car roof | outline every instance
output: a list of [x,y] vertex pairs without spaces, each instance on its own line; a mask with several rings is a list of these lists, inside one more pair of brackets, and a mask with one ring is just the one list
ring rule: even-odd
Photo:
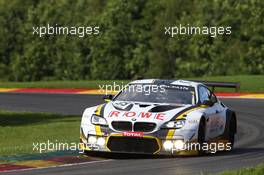
[[195,89],[198,85],[202,84],[197,82],[186,80],[171,80],[155,79],[142,79],[140,80],[136,80],[129,83],[130,84],[151,84],[164,85],[162,84],[167,85],[175,85],[188,86],[195,87]]

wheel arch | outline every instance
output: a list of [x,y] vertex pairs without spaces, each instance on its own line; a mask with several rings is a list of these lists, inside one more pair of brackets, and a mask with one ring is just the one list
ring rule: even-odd
[[226,121],[224,135],[226,136],[228,135],[231,121],[234,120],[234,132],[236,135],[237,131],[237,120],[236,113],[233,111],[229,109],[227,109],[226,112]]
[[235,135],[237,132],[237,119],[236,114],[233,110],[232,113],[232,118],[230,119],[234,119],[234,125],[235,123],[234,130]]

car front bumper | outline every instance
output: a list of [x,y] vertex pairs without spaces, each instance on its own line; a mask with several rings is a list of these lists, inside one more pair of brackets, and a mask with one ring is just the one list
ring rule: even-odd
[[103,152],[124,153],[147,154],[170,155],[198,155],[199,153],[198,151],[188,150],[181,148],[185,143],[190,141],[195,133],[188,132],[188,134],[182,132],[178,132],[167,130],[161,130],[154,133],[149,134],[145,134],[141,137],[129,136],[124,136],[122,132],[114,132],[107,128],[100,128],[100,132],[93,130],[88,131],[85,135],[81,127],[80,140],[80,152],[95,151]]

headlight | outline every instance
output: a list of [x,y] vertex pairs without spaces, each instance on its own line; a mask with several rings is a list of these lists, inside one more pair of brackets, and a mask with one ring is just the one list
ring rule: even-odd
[[88,143],[95,144],[97,140],[98,139],[94,136],[89,136],[88,139]]
[[176,140],[175,139],[174,144],[175,149],[179,150],[183,150],[185,145],[184,146],[184,141],[182,140]]
[[105,118],[95,115],[92,115],[91,119],[91,123],[95,125],[103,125],[107,126],[108,124]]
[[179,129],[183,127],[185,123],[185,120],[178,120],[176,121],[170,121],[166,123],[163,125],[162,124],[162,128],[172,128]]
[[173,142],[170,140],[168,140],[163,143],[163,148],[167,151],[172,149],[173,147]]

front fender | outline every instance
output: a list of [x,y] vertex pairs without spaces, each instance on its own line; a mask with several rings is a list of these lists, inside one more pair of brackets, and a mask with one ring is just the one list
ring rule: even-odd
[[203,113],[202,112],[194,111],[190,113],[189,113],[186,118],[186,122],[184,128],[182,129],[189,130],[198,131],[199,124],[200,120],[203,116]]
[[89,125],[90,123],[90,119],[92,115],[93,115],[95,111],[98,106],[93,106],[95,107],[90,107],[85,109],[82,116],[81,125]]
[[95,106],[87,108],[84,110],[81,121],[81,128],[80,126],[81,131],[79,132],[82,132],[84,135],[86,137],[90,129],[91,130],[95,130],[95,126],[91,124],[91,117],[95,112],[95,111],[99,105],[97,106]]
[[193,133],[192,137],[190,138],[189,139],[190,142],[194,142],[197,141],[198,137],[198,130],[200,121],[203,116],[203,113],[198,111],[194,111],[190,113],[189,113],[186,118],[186,122],[183,128],[182,129],[186,131],[189,131]]

